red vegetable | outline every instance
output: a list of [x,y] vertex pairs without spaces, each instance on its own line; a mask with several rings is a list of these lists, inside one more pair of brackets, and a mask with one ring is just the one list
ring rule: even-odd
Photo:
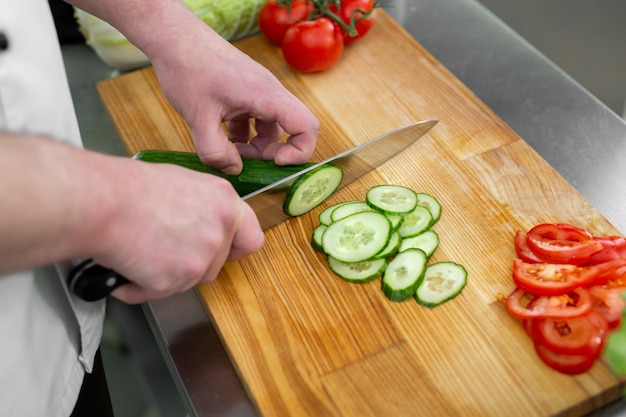
[[328,69],[338,61],[344,51],[343,37],[341,32],[337,25],[327,18],[323,17],[312,21],[305,21],[294,24],[287,31],[283,39],[282,46],[283,55],[288,64],[295,69],[302,72],[316,72]]
[[527,231],[527,244],[530,250],[546,262],[575,264],[579,265],[589,261],[590,256],[602,249],[602,244],[593,239],[592,235],[583,229],[569,224],[540,224]]
[[[333,3],[330,6],[331,11],[335,12],[339,17],[347,26],[351,26],[354,22],[354,27],[357,33],[356,36],[350,36],[346,31],[342,29],[344,45],[350,44],[358,39],[362,38],[370,30],[374,23],[376,15],[375,4],[374,0],[342,0],[340,3],[339,11]],[[363,16],[369,12],[369,16],[365,17]]]
[[519,288],[535,295],[558,295],[565,294],[577,288],[592,285],[596,279],[600,272],[599,268],[593,266],[583,267],[575,265],[565,264],[535,263],[528,263],[516,258],[514,261],[513,274],[513,279]]
[[313,9],[313,5],[307,0],[293,0],[290,5],[285,5],[277,4],[277,0],[268,0],[260,9],[258,18],[260,31],[269,41],[277,45],[281,45],[283,39],[286,32],[294,23],[301,21],[306,20]]
[[516,288],[507,298],[506,302],[506,306],[510,314],[521,319],[550,318],[571,318],[578,317],[587,313],[592,307],[592,302],[591,295],[585,289],[579,288],[562,295],[548,296],[536,296],[530,301],[526,303],[524,301],[530,294],[520,288]]

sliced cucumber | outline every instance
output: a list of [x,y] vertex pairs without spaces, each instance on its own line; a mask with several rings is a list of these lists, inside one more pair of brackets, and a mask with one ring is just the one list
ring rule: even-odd
[[387,264],[385,259],[377,259],[353,263],[348,263],[340,261],[328,255],[327,260],[332,271],[344,280],[363,283],[368,282],[380,276],[385,269]]
[[311,244],[313,248],[317,251],[324,253],[324,250],[322,244],[322,237],[327,227],[327,226],[323,224],[319,224],[314,230],[312,235]]
[[369,189],[366,195],[366,201],[368,205],[385,214],[392,215],[403,215],[412,212],[417,205],[417,196],[414,191],[407,187],[396,185],[379,185]]
[[336,259],[345,262],[361,262],[370,259],[380,252],[387,246],[391,233],[391,224],[387,218],[382,214],[374,211],[366,211],[353,214],[337,221],[328,226],[322,237],[322,245],[324,252]]
[[412,237],[424,232],[432,225],[432,216],[430,212],[427,208],[417,205],[413,211],[404,216],[404,220],[398,230],[402,238]]
[[438,262],[427,267],[422,280],[419,285],[415,294],[416,301],[421,305],[431,308],[435,307],[457,296],[465,286],[467,282],[467,271],[462,265],[452,262]]
[[429,259],[439,245],[439,235],[432,229],[413,237],[403,238],[400,245],[399,252],[405,251],[405,250],[413,248],[422,250]]
[[423,251],[416,249],[409,249],[398,254],[388,265],[383,276],[381,287],[386,297],[392,301],[403,301],[413,297],[424,274],[426,268],[427,258]]
[[431,225],[435,223],[440,219],[441,215],[441,206],[439,202],[436,198],[429,194],[425,193],[417,193],[418,205],[427,208],[430,212],[432,217],[432,221]]
[[387,215],[387,218],[391,221],[393,230],[397,231],[403,222],[404,220],[404,216],[400,215]]
[[363,201],[352,201],[344,204],[332,211],[331,216],[331,223],[356,213],[366,211],[374,211],[374,209],[372,208]]
[[320,224],[323,224],[327,226],[331,224],[332,220],[331,215],[334,210],[340,206],[346,204],[350,203],[348,202],[344,202],[335,204],[329,206],[323,210],[322,211],[318,216],[318,221],[319,219]]
[[398,232],[392,232],[391,236],[387,245],[382,251],[375,255],[375,258],[386,258],[395,255],[399,250],[401,242],[400,236]]
[[343,177],[343,172],[341,168],[333,165],[325,165],[308,172],[300,177],[293,186],[289,189],[283,205],[283,210],[287,215],[294,216],[298,216],[308,212],[320,204],[334,192],[338,188],[342,181]]

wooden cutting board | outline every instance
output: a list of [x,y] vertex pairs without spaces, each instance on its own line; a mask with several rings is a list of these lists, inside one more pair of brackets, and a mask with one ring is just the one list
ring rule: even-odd
[[[512,291],[513,236],[517,229],[526,229],[539,222],[571,222],[598,234],[618,234],[617,230],[527,144],[382,10],[371,34],[347,49],[340,62],[328,72],[304,75],[293,72],[285,63],[279,50],[257,35],[234,44],[269,69],[320,118],[322,126],[314,159],[321,160],[387,131],[424,119],[441,120],[430,133],[399,156],[339,192],[309,214],[285,222],[267,231],[265,247],[258,253],[226,266],[215,283],[198,286],[198,293],[217,328],[258,411],[265,416],[580,416],[618,398],[625,384],[601,360],[585,375],[570,377],[551,370],[538,359],[519,321],[510,317],[495,297]],[[442,219],[434,226],[442,241],[432,260],[458,261],[468,269],[468,285],[458,298],[433,310],[422,307],[413,301],[392,303],[383,296],[379,280],[362,285],[344,282],[330,272],[323,257],[308,244],[320,210],[333,203],[362,198],[370,186],[384,183],[402,184],[438,197],[443,207]],[[151,67],[99,83],[98,89],[130,154],[145,149],[194,150],[188,128],[162,96]]]

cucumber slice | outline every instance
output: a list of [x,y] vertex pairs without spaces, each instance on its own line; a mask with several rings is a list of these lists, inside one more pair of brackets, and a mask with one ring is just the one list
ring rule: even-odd
[[342,181],[343,177],[343,172],[341,168],[333,165],[325,165],[308,172],[298,179],[294,185],[289,189],[283,205],[283,210],[285,214],[292,216],[298,216],[308,212],[320,204],[334,192],[338,188]]
[[397,231],[403,222],[404,220],[404,216],[400,215],[387,215],[387,218],[391,221],[392,225],[392,230]]
[[412,212],[417,205],[417,196],[414,191],[407,187],[396,185],[379,185],[369,189],[366,195],[366,201],[368,205],[385,214],[392,215],[403,215]]
[[387,245],[382,251],[375,255],[375,259],[382,258],[386,258],[395,255],[399,250],[401,242],[400,236],[398,232],[392,232],[391,236]]
[[418,205],[427,208],[430,212],[432,216],[432,221],[431,226],[439,220],[441,216],[441,206],[438,200],[433,196],[429,194],[425,193],[417,193]]
[[413,211],[404,216],[404,220],[398,230],[402,238],[412,237],[424,232],[429,229],[432,224],[432,216],[430,212],[427,208],[417,205]]
[[370,259],[380,252],[387,246],[391,233],[391,224],[387,218],[382,214],[374,211],[366,211],[353,214],[337,221],[328,226],[322,237],[322,245],[324,252],[338,260],[351,263],[364,261]]
[[327,226],[331,224],[332,220],[331,215],[334,210],[340,206],[345,205],[343,204],[347,204],[350,202],[341,202],[343,203],[338,203],[330,206],[326,208],[318,215],[318,219],[321,225],[322,224],[323,224]]
[[387,264],[385,259],[378,259],[365,261],[354,263],[348,263],[340,261],[328,255],[327,260],[330,267],[333,272],[346,281],[362,283],[368,282],[380,276],[384,271]]
[[313,248],[317,251],[324,253],[324,250],[322,244],[322,237],[327,227],[327,226],[323,224],[319,224],[314,230],[312,235],[311,244]]
[[423,251],[416,249],[410,249],[399,253],[388,265],[383,276],[381,287],[386,297],[392,301],[404,301],[414,296],[424,274],[426,268],[427,258]]
[[368,205],[363,201],[351,201],[346,203],[332,211],[331,216],[331,221],[334,222],[355,213],[366,211],[376,211]]
[[416,301],[421,305],[431,308],[438,306],[445,302],[454,298],[460,293],[467,283],[467,271],[462,265],[452,262],[438,262],[427,267],[423,278],[419,285],[415,294]]
[[399,250],[401,252],[411,248],[420,249],[426,254],[427,258],[430,258],[440,243],[438,234],[432,229],[427,231],[416,236],[406,238],[402,239]]

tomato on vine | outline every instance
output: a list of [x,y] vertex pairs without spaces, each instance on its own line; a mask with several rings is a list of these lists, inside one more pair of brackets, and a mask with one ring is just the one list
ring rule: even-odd
[[291,26],[287,31],[285,35],[281,46],[284,58],[291,67],[302,72],[316,72],[328,69],[338,61],[344,51],[343,37],[342,33],[337,25],[328,18],[323,17],[312,21],[302,21]]
[[260,8],[258,20],[261,33],[271,42],[277,45],[281,45],[284,36],[289,27],[298,22],[306,20],[309,16],[313,9],[313,4],[308,0],[294,0],[290,1],[280,0],[269,0]]
[[376,15],[376,4],[374,0],[343,0],[339,2],[339,8],[334,3],[330,7],[348,27],[354,27],[356,33],[350,34],[344,29],[342,29],[344,33],[344,45],[350,44],[358,39],[362,38],[370,30],[374,23]]

